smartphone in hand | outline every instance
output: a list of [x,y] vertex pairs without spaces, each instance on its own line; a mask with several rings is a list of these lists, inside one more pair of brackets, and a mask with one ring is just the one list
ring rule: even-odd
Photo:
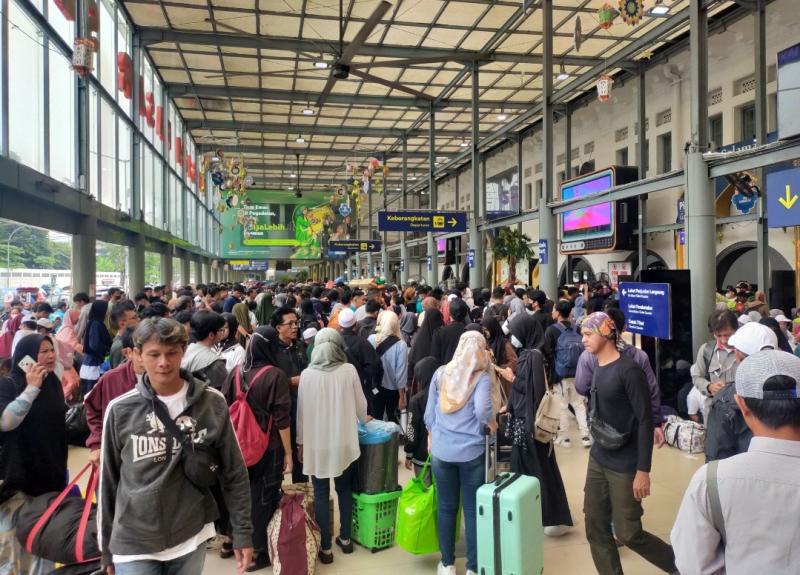
[[27,374],[30,368],[31,367],[36,364],[36,361],[28,355],[27,355],[21,359],[18,365],[23,372]]

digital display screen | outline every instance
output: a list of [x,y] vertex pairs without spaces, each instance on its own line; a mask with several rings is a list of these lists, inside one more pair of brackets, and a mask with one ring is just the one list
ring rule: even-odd
[[519,172],[517,167],[513,167],[486,179],[485,195],[486,209],[486,220],[492,220],[515,215],[519,213]]
[[446,250],[446,239],[438,239],[436,240],[437,246],[437,252],[441,254],[445,252]]
[[[562,241],[582,240],[599,237],[606,237],[613,234],[613,202],[605,202],[596,205],[564,212],[561,218],[561,237]],[[593,175],[563,184],[561,188],[561,200],[581,198],[605,191],[613,187],[613,173],[610,169]]]

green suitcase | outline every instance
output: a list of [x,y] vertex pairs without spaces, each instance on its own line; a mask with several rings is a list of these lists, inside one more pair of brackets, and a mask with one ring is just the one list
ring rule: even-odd
[[540,575],[543,570],[543,534],[540,487],[538,478],[516,473],[497,474],[496,480],[479,488],[477,497],[478,575]]

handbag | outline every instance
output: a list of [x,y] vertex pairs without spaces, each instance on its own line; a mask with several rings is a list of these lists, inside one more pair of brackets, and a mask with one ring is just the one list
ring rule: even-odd
[[310,514],[305,503],[305,496],[300,493],[283,495],[267,527],[267,548],[274,575],[314,575],[317,558],[320,549],[321,535],[319,527]]
[[439,543],[437,529],[437,498],[435,481],[428,488],[424,479],[428,471],[431,459],[429,455],[419,476],[413,476],[404,487],[398,502],[397,520],[395,538],[397,545],[409,553],[420,555],[439,551]]
[[600,415],[597,397],[596,381],[597,367],[593,373],[591,386],[590,390],[591,408],[589,415],[589,424],[590,432],[594,440],[604,449],[611,451],[615,451],[620,449],[629,442],[630,433],[622,433],[603,420]]
[[547,444],[553,442],[558,434],[561,414],[561,401],[550,385],[545,374],[545,392],[540,402],[535,415],[534,426],[534,439],[541,443]]
[[215,448],[205,444],[194,442],[191,437],[181,430],[169,415],[165,406],[157,399],[154,403],[154,413],[164,426],[168,434],[167,445],[167,462],[171,461],[173,453],[173,439],[177,439],[182,446],[180,454],[181,462],[184,473],[189,481],[199,488],[209,488],[216,485],[220,466],[219,457]]

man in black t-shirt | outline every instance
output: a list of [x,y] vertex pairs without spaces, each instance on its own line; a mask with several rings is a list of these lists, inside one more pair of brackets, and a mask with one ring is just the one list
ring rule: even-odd
[[586,532],[595,566],[600,575],[612,575],[624,572],[611,528],[612,521],[617,538],[627,547],[666,572],[676,572],[672,547],[643,529],[641,519],[643,512],[641,501],[650,494],[650,472],[653,443],[653,426],[648,386],[643,370],[631,359],[619,353],[617,327],[606,313],[596,312],[587,317],[580,325],[586,350],[597,357],[590,397],[590,427],[594,441],[591,449],[585,487],[584,506]]

